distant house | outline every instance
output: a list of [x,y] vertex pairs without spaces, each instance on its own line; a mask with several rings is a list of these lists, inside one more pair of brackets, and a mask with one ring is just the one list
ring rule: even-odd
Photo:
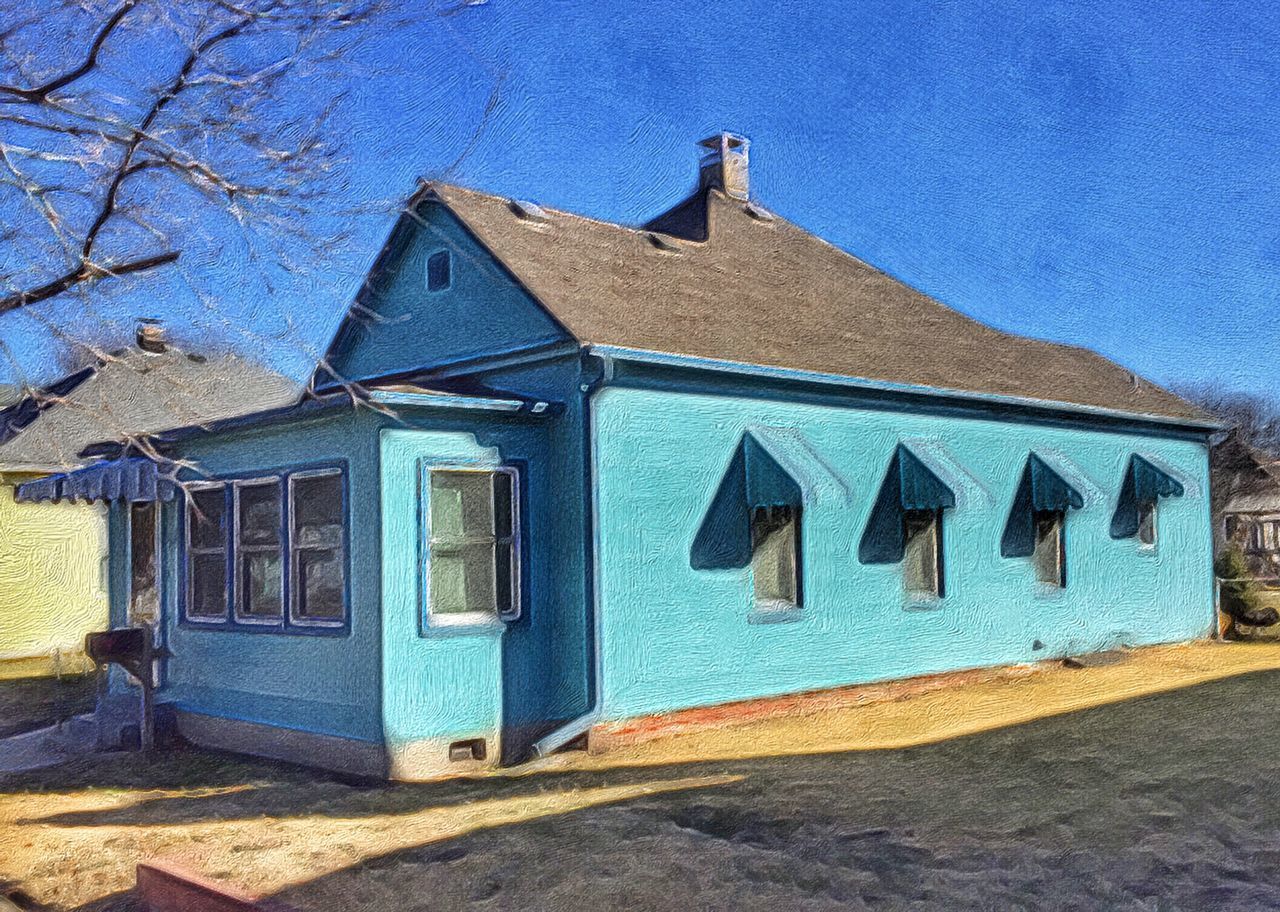
[[103,445],[100,465],[23,487],[24,497],[73,496],[110,500],[114,624],[128,620],[128,506],[101,492],[125,485],[159,502],[161,635],[169,652],[158,697],[188,739],[215,746],[396,778],[430,778],[543,754],[621,720],[877,680],[1206,636],[1215,628],[1207,417],[1193,406],[1090,351],[1004,334],[960,314],[806,232],[750,198],[746,139],[726,133],[706,141],[697,190],[644,227],[626,227],[452,186],[426,183],[412,198],[304,398],[294,405],[149,437],[147,446]]
[[1251,572],[1258,577],[1280,581],[1280,462],[1248,445],[1238,434],[1234,432],[1212,448],[1211,455],[1215,546],[1219,552],[1229,544],[1240,548]]
[[[28,393],[0,413],[0,678],[84,670],[83,644],[86,633],[107,627],[110,583],[108,572],[108,513],[103,504],[113,492],[96,497],[56,492],[44,502],[21,502],[13,496],[17,485],[97,462],[81,454],[94,441],[130,437],[141,440],[155,431],[218,419],[261,406],[296,401],[300,386],[232,355],[212,360],[165,345],[152,327],[149,352],[140,347],[107,354],[48,387]],[[156,616],[158,593],[155,583],[136,586],[130,595],[130,620],[139,621]],[[136,504],[128,513],[142,540],[154,503]],[[147,552],[134,549],[140,573],[147,565]]]

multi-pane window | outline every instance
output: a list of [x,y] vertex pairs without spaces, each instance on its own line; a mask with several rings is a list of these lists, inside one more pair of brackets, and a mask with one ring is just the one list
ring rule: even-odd
[[799,569],[800,509],[787,505],[756,507],[751,511],[752,577],[756,604],[761,607],[797,607],[800,603]]
[[472,614],[486,614],[512,618],[519,609],[515,472],[508,470],[433,469],[429,473],[428,586],[427,609],[430,616],[445,617]]
[[434,292],[448,289],[451,283],[451,263],[449,251],[437,251],[428,257],[426,269],[426,282],[428,291]]
[[226,488],[221,485],[197,487],[188,491],[187,501],[188,569],[186,613],[190,619],[204,621],[225,620],[228,601],[227,559],[228,537],[226,501]]
[[283,614],[282,505],[279,478],[239,483],[234,486],[237,520],[235,550],[237,572],[235,601],[237,619],[254,622],[278,622]]
[[1065,529],[1065,513],[1061,511],[1038,511],[1033,514],[1035,533],[1035,543],[1032,558],[1037,580],[1043,583],[1062,588],[1066,586]]
[[337,471],[294,475],[290,480],[291,516],[290,544],[293,570],[291,617],[296,622],[311,623],[340,622],[344,616],[345,593],[345,570],[342,477]]
[[942,510],[910,510],[903,513],[903,535],[904,545],[903,568],[905,589],[912,594],[940,598],[945,594],[942,556]]
[[344,478],[339,469],[301,471],[285,476],[192,486],[187,493],[186,526],[187,544],[185,617],[192,622],[228,623],[228,605],[233,624],[277,627],[342,627],[346,619],[346,548]]

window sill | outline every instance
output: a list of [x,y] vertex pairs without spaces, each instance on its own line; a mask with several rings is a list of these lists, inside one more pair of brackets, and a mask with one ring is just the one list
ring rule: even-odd
[[506,625],[497,615],[480,612],[428,615],[420,633],[425,637],[439,637],[481,635],[497,636],[505,630]]
[[797,622],[805,617],[805,607],[784,602],[768,603],[756,605],[749,614],[747,619],[749,624],[760,625]]
[[1036,581],[1035,586],[1035,598],[1044,601],[1054,601],[1059,600],[1065,597],[1066,587],[1040,581]]
[[945,606],[943,597],[923,594],[908,593],[904,601],[903,610],[913,612],[924,612],[938,610]]

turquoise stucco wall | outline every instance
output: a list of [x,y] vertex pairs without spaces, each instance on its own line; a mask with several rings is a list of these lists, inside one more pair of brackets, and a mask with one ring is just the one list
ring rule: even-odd
[[339,462],[346,463],[349,489],[349,564],[350,630],[340,636],[200,629],[177,623],[180,582],[177,509],[169,509],[164,521],[165,547],[162,592],[165,638],[173,656],[166,662],[166,678],[158,699],[190,711],[369,741],[381,741],[380,658],[378,467],[377,436],[379,418],[366,410],[353,410],[238,432],[212,435],[187,444],[178,455],[194,462],[203,473],[216,477]]
[[[598,476],[598,557],[604,718],[615,719],[684,707],[985,665],[1021,662],[1129,645],[1184,640],[1207,634],[1213,618],[1207,451],[1200,441],[1036,424],[615,387],[595,396],[595,465]],[[773,437],[789,449],[806,495],[802,525],[805,607],[788,623],[754,623],[750,569],[692,571],[689,548],[742,433],[750,429]],[[945,518],[946,598],[935,604],[919,603],[904,594],[900,565],[868,566],[857,562],[858,541],[894,449],[901,442],[926,455],[955,490],[958,505]],[[1024,463],[1031,449],[1054,461],[1086,499],[1067,519],[1069,587],[1060,591],[1036,584],[1029,560],[1000,558],[999,541]],[[1144,552],[1135,540],[1111,540],[1109,526],[1125,467],[1132,452],[1144,453],[1173,468],[1188,487],[1185,496],[1160,502],[1158,547]]]
[[[585,712],[587,705],[584,635],[586,607],[582,589],[583,539],[579,509],[582,472],[574,446],[576,430],[573,415],[510,419],[489,412],[470,415],[415,415],[405,412],[401,426],[387,426],[381,433],[381,490],[383,574],[382,709],[386,739],[393,747],[414,742],[488,736],[502,730],[503,752],[509,758],[523,756],[530,742],[556,724]],[[422,626],[421,516],[427,508],[419,480],[427,466],[512,464],[519,470],[522,506],[521,615],[516,621],[459,628]]]

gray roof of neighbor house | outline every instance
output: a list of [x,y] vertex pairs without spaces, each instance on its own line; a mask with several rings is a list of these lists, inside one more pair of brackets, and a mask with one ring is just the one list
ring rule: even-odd
[[[751,202],[734,199],[709,186],[644,228],[629,228],[541,207],[532,212],[510,200],[460,187],[428,183],[419,196],[439,198],[517,278],[580,342],[815,372],[888,383],[1060,403],[1196,423],[1210,420],[1200,409],[1090,350],[1006,334],[957,312]],[[659,226],[694,239],[659,233]]]
[[256,363],[232,354],[206,358],[170,347],[158,355],[132,348],[113,354],[45,389],[29,393],[22,401],[0,412],[0,469],[11,471],[64,470],[82,464],[81,451],[91,444],[104,441],[128,440],[179,427],[204,425],[222,419],[293,404],[301,398],[301,385]]

